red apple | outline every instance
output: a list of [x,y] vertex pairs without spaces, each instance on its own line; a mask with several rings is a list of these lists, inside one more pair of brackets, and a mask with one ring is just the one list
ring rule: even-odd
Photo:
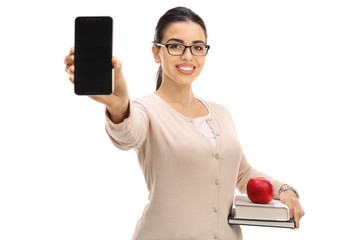
[[255,178],[251,178],[248,183],[247,186],[247,194],[250,200],[255,203],[265,204],[270,202],[273,198],[273,190],[271,182],[265,178],[261,177],[257,177]]

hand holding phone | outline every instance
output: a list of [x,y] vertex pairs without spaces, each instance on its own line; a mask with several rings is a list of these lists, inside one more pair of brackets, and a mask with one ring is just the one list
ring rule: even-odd
[[[113,70],[114,79],[113,84],[113,92],[109,95],[93,95],[89,94],[89,97],[96,101],[105,105],[110,114],[110,116],[114,123],[118,123],[128,116],[129,110],[129,95],[125,78],[122,71],[122,62],[113,56],[110,63]],[[69,80],[76,86],[78,80],[76,72],[77,72],[79,67],[78,65],[75,71],[75,59],[78,54],[75,52],[79,51],[73,47],[71,47],[70,52],[66,56],[64,60],[65,66],[66,64],[65,70],[69,75]]]

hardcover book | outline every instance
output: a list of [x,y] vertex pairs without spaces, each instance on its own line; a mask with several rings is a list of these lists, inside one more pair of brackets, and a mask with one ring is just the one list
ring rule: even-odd
[[266,204],[262,204],[254,203],[245,195],[237,195],[234,200],[235,214],[235,218],[251,219],[262,220],[272,220],[285,221],[290,219],[289,211],[287,206],[283,204],[278,200],[273,199],[272,201]]
[[273,199],[270,203],[266,204],[260,204],[254,203],[248,199],[247,195],[237,195],[234,200],[234,204],[231,213],[228,218],[228,223],[235,225],[245,225],[270,227],[291,228],[295,228],[295,221],[292,219],[290,219],[289,211],[287,206],[283,204],[278,200]]

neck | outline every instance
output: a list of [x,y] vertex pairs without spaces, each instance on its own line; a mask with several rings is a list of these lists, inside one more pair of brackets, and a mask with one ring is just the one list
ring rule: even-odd
[[179,103],[185,106],[194,103],[194,101],[197,101],[193,93],[191,84],[185,85],[183,85],[176,83],[168,81],[164,81],[161,86],[155,93],[165,101],[169,103]]

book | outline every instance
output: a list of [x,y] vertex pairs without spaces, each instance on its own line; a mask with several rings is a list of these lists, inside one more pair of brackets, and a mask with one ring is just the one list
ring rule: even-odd
[[243,219],[234,218],[235,213],[235,209],[233,208],[228,218],[228,223],[231,225],[247,225],[252,226],[269,227],[288,228],[294,229],[295,227],[295,223],[294,219],[291,219],[286,221],[266,220]]
[[278,221],[290,221],[290,216],[288,207],[284,204],[283,204],[278,200],[274,199],[270,202],[266,204],[260,204],[254,203],[245,195],[236,195],[233,204],[234,204],[235,212],[234,218],[239,219],[265,220]]

